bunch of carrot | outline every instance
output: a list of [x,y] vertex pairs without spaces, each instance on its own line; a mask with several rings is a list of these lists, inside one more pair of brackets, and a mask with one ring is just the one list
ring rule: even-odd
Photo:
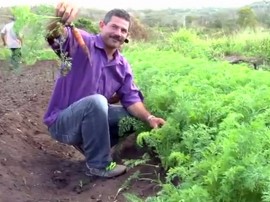
[[[63,33],[63,29],[64,25],[58,18],[54,20],[48,25],[48,29],[52,31],[46,36],[49,38],[53,38],[57,37]],[[75,27],[74,23],[70,23],[72,24],[66,25],[66,26],[70,27],[72,31],[72,35],[73,34],[75,39],[79,45],[88,56],[89,56],[90,53],[88,48],[79,30]]]
[[[90,52],[88,47],[83,38],[79,29],[75,27],[76,26],[72,23],[68,25],[64,25],[59,19],[55,19],[47,26],[48,30],[52,30],[47,34],[47,40],[51,42],[49,43],[53,43],[54,39],[58,37],[63,34],[65,26],[70,27],[75,40],[82,49],[83,51],[87,56],[91,63],[90,54]],[[61,59],[61,62],[60,71],[62,75],[65,75],[70,71],[71,67],[71,58],[68,58],[66,54],[61,52],[61,48],[60,47],[60,51],[58,54]]]
[[75,26],[73,23],[69,25],[71,27],[72,33],[73,34],[75,39],[78,43],[79,45],[88,56],[90,55],[90,52],[87,45],[86,44],[80,32]]

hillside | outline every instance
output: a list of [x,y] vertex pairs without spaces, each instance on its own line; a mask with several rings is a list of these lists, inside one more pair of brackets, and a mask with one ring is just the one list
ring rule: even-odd
[[[202,9],[175,9],[153,10],[148,9],[146,10],[129,10],[130,14],[131,13],[143,22],[143,24],[147,25],[151,27],[159,26],[164,27],[172,27],[177,28],[183,26],[196,19],[196,23],[204,26],[207,24],[216,22],[218,20],[234,20],[237,16],[237,11],[241,8],[204,8]],[[251,7],[257,17],[259,22],[270,24],[268,19],[270,19],[270,5],[269,1],[260,1],[246,6]],[[94,21],[99,21],[104,15],[106,11],[86,8],[81,8],[79,16],[89,18]],[[2,15],[7,15],[9,12],[8,8],[0,8],[0,12]],[[0,25],[8,20],[3,16],[0,20]]]

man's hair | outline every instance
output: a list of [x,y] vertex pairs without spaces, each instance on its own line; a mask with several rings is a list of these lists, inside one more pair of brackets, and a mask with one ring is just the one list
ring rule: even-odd
[[123,9],[113,9],[108,12],[106,14],[103,21],[104,21],[105,24],[109,23],[111,20],[111,19],[113,16],[121,18],[129,22],[129,28],[131,24],[131,18],[128,12]]

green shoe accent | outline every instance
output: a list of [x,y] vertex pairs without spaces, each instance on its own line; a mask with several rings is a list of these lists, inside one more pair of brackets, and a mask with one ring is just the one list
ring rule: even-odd
[[116,166],[117,165],[116,162],[110,162],[110,164],[106,167],[106,171],[108,171],[113,170]]

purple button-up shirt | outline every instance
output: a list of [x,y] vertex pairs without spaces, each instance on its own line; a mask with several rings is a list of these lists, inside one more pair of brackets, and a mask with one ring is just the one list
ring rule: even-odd
[[[55,121],[59,112],[83,97],[95,94],[100,94],[104,96],[108,99],[112,97],[114,93],[117,93],[123,106],[128,107],[134,103],[143,101],[143,96],[136,85],[134,84],[132,70],[129,64],[119,51],[115,52],[114,60],[108,61],[108,59],[104,49],[104,44],[100,34],[96,35],[93,35],[81,30],[82,35],[90,51],[91,59],[91,63],[87,56],[74,38],[69,27],[68,30],[68,36],[63,45],[64,51],[68,52],[69,56],[72,57],[72,67],[69,73],[65,76],[59,76],[56,81],[52,95],[46,112],[44,116],[44,122],[48,127]],[[52,49],[56,51],[60,46],[54,43],[51,44]]]

